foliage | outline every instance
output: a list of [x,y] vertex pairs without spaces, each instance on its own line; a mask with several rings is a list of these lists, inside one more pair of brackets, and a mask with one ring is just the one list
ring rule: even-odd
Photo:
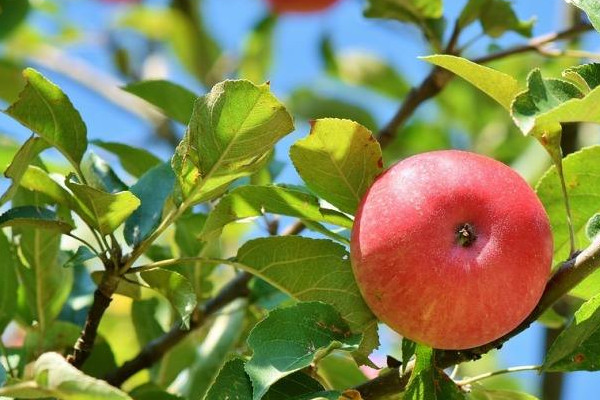
[[[280,76],[281,33],[287,20],[312,17],[260,14],[238,45],[238,55],[224,48],[201,0],[172,0],[165,8],[133,1],[95,6],[118,9],[101,45],[125,84],[118,84],[96,68],[70,59],[76,52],[67,44],[83,44],[88,32],[70,25],[60,2],[0,1],[0,101],[5,105],[0,126],[11,134],[0,138],[0,160],[5,168],[0,206],[0,397],[76,399],[361,399],[381,399],[401,393],[403,399],[534,399],[529,394],[489,383],[483,377],[457,379],[443,368],[474,359],[518,333],[513,331],[492,346],[458,352],[434,350],[405,338],[395,347],[379,336],[378,321],[363,300],[352,271],[348,244],[354,217],[363,195],[388,164],[419,152],[452,147],[480,152],[511,164],[532,182],[552,224],[557,269],[528,324],[535,320],[562,331],[546,353],[541,372],[597,371],[600,318],[598,284],[599,146],[590,144],[589,134],[600,122],[600,63],[575,64],[570,56],[590,56],[575,40],[563,48],[547,48],[558,39],[572,39],[600,25],[600,10],[595,1],[567,1],[586,14],[592,25],[580,21],[564,32],[523,42],[533,34],[535,18],[522,19],[515,3],[504,0],[468,0],[453,21],[443,0],[365,0],[364,16],[375,26],[407,24],[422,37],[422,60],[432,64],[429,75],[419,84],[381,52],[341,50],[334,24],[315,43],[315,54],[321,56],[320,79],[283,90],[275,80]],[[141,146],[129,132],[118,132],[119,140],[99,134],[107,127],[86,125],[92,106],[78,95],[73,82],[104,96],[120,108],[113,117],[120,120],[124,109],[144,119],[155,135]],[[158,59],[175,68],[179,75],[164,77],[145,74]],[[508,32],[516,33],[520,44],[498,50]],[[379,368],[374,351],[391,353],[387,368]],[[50,19],[61,32],[47,33],[35,21]],[[21,124],[27,133],[21,144],[12,139]],[[444,91],[423,113],[417,107]],[[165,139],[172,148],[154,146],[154,138]],[[366,376],[364,366],[376,368],[378,377]],[[497,370],[493,354],[484,372]],[[390,102],[398,111],[382,118]],[[468,36],[474,29],[482,32],[472,42]],[[466,80],[449,84],[454,75]]]

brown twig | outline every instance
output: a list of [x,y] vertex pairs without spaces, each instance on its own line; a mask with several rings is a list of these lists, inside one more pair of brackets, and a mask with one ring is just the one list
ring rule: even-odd
[[[419,86],[411,90],[399,109],[386,126],[380,130],[378,137],[380,143],[383,149],[391,143],[400,129],[421,104],[440,93],[454,75],[446,70],[441,68],[435,67]],[[521,45],[471,60],[479,65],[510,56],[533,51],[540,51],[543,45],[559,40],[566,39],[575,36],[593,29],[591,25],[587,24],[578,24],[566,30],[541,36],[530,40],[527,44]],[[454,45],[452,39],[446,51],[447,54],[458,54],[461,52],[454,48],[457,39],[454,39]]]
[[94,300],[88,313],[84,327],[73,349],[73,352],[67,357],[67,361],[77,368],[81,368],[91,353],[93,349],[99,325],[105,312],[111,303],[113,295],[118,285],[118,278],[108,272],[104,274],[102,281],[94,293]]

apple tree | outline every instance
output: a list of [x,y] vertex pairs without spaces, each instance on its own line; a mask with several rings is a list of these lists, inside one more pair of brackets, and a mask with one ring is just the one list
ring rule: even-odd
[[[390,48],[398,38],[423,44],[419,65],[429,73],[418,82],[378,55],[340,52],[333,34],[324,34],[317,45],[324,79],[340,91],[337,96],[324,94],[315,83],[282,94],[274,77],[279,27],[288,18],[310,18],[350,5],[350,0],[268,0],[251,2],[262,15],[247,33],[238,54],[231,54],[213,34],[205,0],[171,0],[162,5],[136,0],[105,0],[69,6],[60,1],[0,0],[0,100],[3,104],[2,129],[26,129],[29,137],[18,142],[12,134],[0,136],[0,159],[3,165],[0,229],[0,398],[113,399],[274,399],[536,399],[516,386],[511,373],[534,371],[542,375],[541,399],[560,399],[563,373],[600,370],[600,202],[600,148],[596,145],[600,111],[600,55],[587,50],[586,38],[598,41],[600,9],[595,1],[571,0],[562,5],[569,19],[568,27],[533,37],[535,19],[523,19],[508,0],[469,0],[450,5],[440,0],[360,0],[368,23],[408,31],[390,32]],[[454,148],[486,155],[485,167],[460,158],[446,176],[436,174],[393,188],[394,193],[417,194],[427,204],[444,196],[452,179],[463,182],[464,192],[490,202],[502,201],[501,213],[484,215],[492,225],[504,214],[515,217],[511,240],[486,242],[508,265],[494,264],[492,285],[479,281],[477,271],[469,271],[447,291],[427,274],[457,264],[438,262],[437,230],[411,236],[419,244],[393,247],[409,234],[393,230],[387,214],[401,210],[406,221],[421,213],[431,226],[443,228],[445,216],[427,207],[399,208],[385,191],[382,212],[361,213],[368,192],[409,158],[420,167],[433,151]],[[81,89],[113,107],[114,118],[128,112],[145,123],[163,155],[149,145],[135,145],[127,131],[110,140],[83,119],[93,105],[76,99]],[[85,26],[70,23],[67,8],[92,7],[114,17],[99,46],[110,67],[93,65],[68,47],[86,38]],[[538,324],[544,326],[543,363],[500,368],[496,359],[506,341]],[[455,317],[449,324],[439,315],[426,323],[443,346],[429,347],[418,327],[404,332],[402,327],[429,314],[415,311],[442,302],[450,315],[481,313],[486,322],[470,325],[462,341],[455,333],[467,323]],[[376,249],[382,242],[391,253],[367,255],[378,280],[357,273],[359,236],[364,233]],[[362,96],[393,102],[396,111],[383,120],[365,105]],[[535,264],[535,293],[527,296],[503,282],[529,282],[526,271]],[[402,290],[383,311],[372,305],[386,295],[402,270]],[[474,240],[478,229],[463,223],[455,233],[464,248]],[[175,63],[181,84],[147,73]],[[410,253],[412,246],[419,251],[408,263],[390,262],[392,252]],[[488,295],[463,302],[468,287]],[[495,332],[476,344],[467,341],[479,331]],[[406,337],[394,337],[381,321],[400,321],[391,325]],[[508,303],[501,313],[484,311]],[[518,43],[505,46],[505,35]]]

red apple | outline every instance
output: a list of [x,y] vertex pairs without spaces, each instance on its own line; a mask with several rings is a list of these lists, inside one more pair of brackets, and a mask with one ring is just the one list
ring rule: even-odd
[[322,11],[336,3],[339,0],[268,0],[273,11],[278,14],[293,13],[301,12],[302,13],[306,13]]
[[548,217],[537,196],[523,179],[509,167],[493,159],[472,153],[451,150],[426,153],[411,157],[393,166],[377,179],[362,200],[356,216],[351,239],[351,260],[356,280],[367,303],[377,317],[403,336],[420,343],[442,349],[466,349],[490,342],[509,332],[527,317],[539,300],[550,273],[553,250],[553,243]]

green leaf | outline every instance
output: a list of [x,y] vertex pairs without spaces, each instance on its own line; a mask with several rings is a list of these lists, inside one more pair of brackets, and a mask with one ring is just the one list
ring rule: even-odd
[[[577,122],[570,113],[565,113],[565,110],[573,110],[572,104],[577,104],[581,107],[585,107],[581,102],[591,97],[592,93],[588,94],[584,100],[578,100],[584,96],[579,89],[571,83],[557,79],[543,79],[539,69],[534,69],[527,78],[527,89],[516,96],[511,107],[511,114],[516,124],[525,135],[530,134],[534,129],[546,131],[556,130],[555,126],[562,122]],[[596,93],[600,96],[600,90]]]
[[126,221],[124,229],[124,237],[127,244],[134,247],[138,245],[152,233],[157,228],[161,221],[166,201],[172,194],[175,182],[175,177],[170,165],[165,163],[154,167],[143,175],[136,184],[130,188],[131,192],[139,199],[141,203],[140,207],[136,209]]
[[[593,146],[571,154],[564,158],[563,167],[572,210],[572,222],[578,248],[584,248],[591,244],[585,233],[587,222],[592,216],[600,211],[600,183],[594,177],[600,174],[600,146]],[[569,258],[570,249],[568,229],[566,223],[566,213],[558,175],[555,167],[551,167],[537,184],[536,191],[548,214],[553,234],[554,244],[554,260],[556,264]],[[570,293],[583,298],[589,298],[600,292],[600,272],[595,271]]]
[[143,99],[162,110],[168,117],[185,125],[189,124],[195,102],[199,95],[179,85],[165,80],[149,80],[147,81],[133,82],[122,89],[137,96]]
[[0,362],[0,388],[4,386],[7,380],[7,374],[5,369],[3,365]]
[[422,59],[433,64],[448,70],[464,79],[473,85],[496,101],[506,109],[510,110],[511,104],[519,89],[518,82],[511,76],[501,72],[485,66],[477,64],[469,60],[460,57],[449,55],[434,55],[426,57],[422,57]]
[[538,400],[538,398],[527,393],[519,392],[508,390],[488,390],[484,388],[478,386],[474,386],[470,392],[467,397],[470,400]]
[[[245,243],[238,251],[236,261],[243,268],[300,301],[320,301],[332,305],[347,322],[354,332],[365,332],[365,336],[372,333],[370,329],[375,328],[375,342],[376,340],[376,319],[362,298],[354,278],[347,251],[343,246],[328,240],[319,240],[296,236],[280,236],[252,240]],[[370,353],[372,349],[365,349],[366,356]]]
[[[151,384],[150,382],[135,388],[130,394],[135,400],[185,400],[184,398],[176,395],[172,394],[160,389],[160,386],[152,382]],[[196,398],[201,399],[200,396]]]
[[[17,289],[19,285],[16,274],[16,268],[15,255],[7,238],[1,230],[0,233],[0,258],[2,261],[0,265],[0,336],[15,315],[17,303]],[[0,382],[0,387],[3,385]]]
[[48,197],[53,201],[70,209],[77,209],[77,204],[71,193],[66,190],[59,184],[51,178],[45,170],[36,166],[30,165],[24,173],[20,182],[20,186],[28,190],[40,193]]
[[403,399],[408,400],[458,400],[466,398],[465,393],[441,370],[434,366],[433,349],[422,345],[416,345],[416,363],[407,386]]
[[198,239],[203,229],[207,217],[205,214],[197,213],[188,213],[181,216],[175,223],[175,240],[183,257],[197,257],[205,244]]
[[[142,296],[141,292],[143,285],[139,280],[136,275],[128,275],[126,279],[120,278],[118,286],[115,293],[123,296],[128,297],[134,300],[140,300]],[[104,272],[102,271],[95,271],[91,273],[91,278],[98,286],[102,280]]]
[[[393,99],[403,99],[410,89],[410,85],[406,81],[390,64],[374,55],[356,52],[343,53],[336,57],[333,53],[329,39],[327,37],[322,43],[327,70],[330,75],[348,84],[370,89],[375,92]],[[376,125],[372,126],[362,123],[371,129],[376,129]],[[329,117],[334,117],[343,118],[342,116],[328,114]],[[354,117],[356,121],[363,122]]]
[[220,400],[229,398],[239,400],[252,400],[253,392],[252,384],[244,368],[245,363],[242,359],[236,358],[227,362],[219,372],[217,377],[203,400]]
[[312,191],[344,212],[354,214],[363,195],[383,169],[381,149],[369,130],[357,123],[349,120],[327,119],[314,121],[309,136],[295,143],[290,150],[290,156],[297,171]]
[[415,354],[417,344],[411,340],[403,337],[402,340],[401,346],[402,362],[402,369],[404,370],[408,364],[410,360]]
[[530,37],[535,20],[534,17],[528,21],[523,21],[519,20],[512,7],[512,3],[504,0],[469,0],[463,9],[459,18],[459,25],[462,29],[479,19],[481,23],[483,31],[489,36],[495,38],[502,36],[506,31],[513,31],[523,36]]
[[111,400],[133,400],[127,394],[103,381],[87,376],[68,363],[62,356],[56,353],[44,353],[35,363],[33,369],[33,380],[27,381],[4,387],[0,389],[0,396],[6,396],[27,399],[25,398],[55,397],[61,400],[96,400],[100,399]]
[[587,238],[591,241],[593,241],[594,237],[600,232],[600,213],[596,213],[587,222],[585,230]]
[[248,345],[253,351],[253,356],[245,367],[253,385],[253,399],[257,400],[262,398],[273,384],[282,378],[292,373],[308,366],[317,358],[336,348],[351,347],[356,344],[358,337],[353,335],[343,319],[339,315],[334,308],[323,303],[313,302],[311,303],[299,303],[292,307],[272,311],[267,318],[256,325],[248,338]]
[[91,151],[90,153],[83,161],[81,167],[83,175],[87,182],[86,184],[91,187],[112,194],[127,190],[128,188],[115,173],[108,163]]
[[535,18],[525,21],[519,20],[513,9],[512,3],[505,0],[486,0],[481,8],[479,18],[484,32],[489,36],[495,38],[502,36],[506,31],[513,31],[525,37],[531,37],[533,26],[535,22]]
[[[203,400],[220,400],[224,399],[247,400],[252,400],[253,396],[252,389],[252,384],[244,369],[245,364],[243,360],[238,358],[234,358],[226,363],[220,372],[209,391]],[[338,400],[342,393],[333,391],[325,392],[320,384],[302,372],[297,372],[283,378],[283,379],[273,385],[263,398],[265,400],[310,400],[317,399]]]
[[563,77],[570,80],[577,85],[586,94],[600,85],[600,63],[588,64],[580,65],[569,68],[562,72]]
[[209,389],[211,384],[215,380],[224,364],[229,353],[237,343],[242,335],[246,316],[247,304],[247,300],[242,299],[233,302],[223,309],[222,313],[219,314],[211,325],[206,337],[199,346],[196,353],[197,359],[190,369],[186,389],[184,392],[188,398],[203,398]]
[[295,116],[311,121],[322,118],[330,118],[350,119],[354,120],[368,128],[373,130],[377,129],[377,122],[371,113],[360,106],[341,99],[321,95],[308,88],[299,88],[292,93],[287,103]]
[[18,64],[13,60],[10,59],[0,58],[0,98],[6,102],[11,103],[17,99],[20,92],[25,85],[25,80],[23,79],[22,72],[23,68],[22,65]]
[[61,152],[77,170],[87,146],[87,129],[79,113],[73,106],[68,97],[62,92],[60,88],[48,80],[33,68],[26,68],[23,73],[27,83],[25,88],[21,93],[18,100],[7,109],[5,113],[36,133]]
[[162,161],[151,153],[146,150],[115,142],[107,142],[99,140],[93,140],[91,143],[108,151],[116,155],[124,169],[130,174],[135,177],[139,177],[153,167],[162,163]]
[[596,295],[581,306],[575,313],[573,320],[558,337],[552,345],[547,354],[542,368],[547,371],[596,371],[600,369],[600,349],[598,345],[600,341],[600,295]]
[[0,39],[1,39],[7,36],[25,20],[30,9],[30,5],[28,0],[0,0]]
[[442,17],[443,13],[443,4],[442,0],[418,0],[414,1],[408,0],[368,0],[367,7],[365,11],[365,16],[375,18],[385,18],[394,19],[407,22],[419,22],[425,19],[431,18],[436,19]]
[[140,200],[130,192],[126,191],[113,194],[98,190],[89,186],[72,181],[72,175],[66,179],[65,184],[73,193],[79,206],[78,212],[83,219],[94,228],[98,229],[101,234],[106,235],[110,234],[126,220],[140,205]]
[[134,326],[135,332],[141,349],[147,344],[165,333],[163,329],[156,318],[156,314],[159,304],[158,298],[151,298],[146,300],[140,300],[132,302],[131,311],[132,322]]
[[245,185],[234,189],[228,194],[224,196],[209,215],[203,228],[201,235],[202,239],[210,239],[218,236],[225,225],[246,218],[260,216],[266,213],[272,213],[329,223],[350,228],[352,227],[352,220],[337,211],[321,208],[316,197],[296,189],[276,186],[259,186]]
[[19,206],[11,209],[0,215],[0,228],[5,227],[30,227],[64,233],[68,233],[74,229],[74,227],[58,218],[55,212],[48,209],[32,206]]
[[173,159],[172,165],[178,179],[182,196],[191,204],[211,198],[222,193],[231,182],[240,177],[250,175],[260,169],[268,159],[275,143],[294,129],[291,117],[284,107],[271,93],[267,84],[257,86],[247,81],[227,81],[217,84],[210,93],[197,101],[194,110],[188,130]]
[[370,18],[377,18],[392,19],[403,22],[407,22],[415,24],[421,28],[428,39],[435,42],[436,47],[441,47],[441,41],[443,34],[443,0],[368,0],[364,15]]
[[272,62],[272,53],[273,35],[277,20],[275,14],[269,14],[259,22],[246,38],[240,65],[239,75],[243,78],[256,83],[261,83],[265,81]]
[[347,352],[341,351],[334,351],[330,354],[319,361],[318,368],[318,374],[328,383],[328,387],[337,390],[345,390],[348,388],[355,387],[369,380],[360,369],[355,361]]
[[595,29],[600,32],[600,5],[597,1],[593,0],[566,0],[566,2],[571,4],[579,8],[585,12],[590,20]]
[[43,139],[33,136],[31,136],[19,149],[15,155],[11,163],[4,172],[4,175],[8,178],[13,180],[8,190],[4,193],[0,199],[0,205],[4,204],[11,199],[19,186],[20,182],[28,167],[37,157],[42,151],[49,147],[48,143]]
[[97,255],[92,252],[88,247],[84,246],[79,246],[76,251],[63,265],[63,268],[73,268],[89,260],[97,257]]
[[73,282],[73,270],[62,268],[64,261],[59,258],[60,235],[50,230],[26,229],[21,233],[20,248],[23,259],[27,265],[19,265],[18,274],[24,289],[25,298],[34,319],[38,322],[42,335],[46,332],[46,328],[56,319],[68,298]]
[[189,328],[190,317],[197,304],[196,296],[193,288],[190,282],[183,276],[175,272],[168,270],[162,270],[158,269],[139,273],[142,278],[151,288],[164,296],[181,316],[184,327],[187,329]]
[[567,318],[557,313],[553,308],[548,308],[536,321],[547,327],[554,329],[558,329],[564,327],[567,321]]

